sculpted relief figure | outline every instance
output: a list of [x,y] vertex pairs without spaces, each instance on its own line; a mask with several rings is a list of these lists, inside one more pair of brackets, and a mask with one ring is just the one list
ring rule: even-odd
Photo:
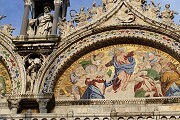
[[146,2],[146,0],[131,0],[131,3],[133,7],[139,10],[141,11],[139,12],[142,12],[145,4]]
[[29,65],[30,64],[27,69],[27,91],[29,92],[33,92],[34,85],[35,81],[37,78],[38,70],[40,69],[41,65],[41,60],[39,58],[35,58],[35,59],[30,58],[28,61]]
[[156,19],[158,15],[158,11],[159,13],[161,8],[160,6],[160,2],[158,5],[159,6],[156,6],[153,0],[151,0],[151,4],[148,4],[145,9],[147,10],[145,12],[146,16],[150,17],[148,18]]
[[13,29],[14,30],[16,29],[14,28],[13,28],[11,24],[5,24],[7,25],[0,26],[1,27],[0,30],[7,35],[12,36]]
[[60,31],[61,36],[66,36],[70,33],[75,30],[73,23],[70,21],[61,20],[60,22],[59,20],[58,27]]
[[[77,24],[78,22],[77,27],[85,26],[84,25],[88,24],[88,20],[92,17],[84,11],[84,9],[83,5],[80,9],[80,13],[78,13],[74,10],[71,10],[70,15],[73,21],[75,21]],[[75,12],[75,14],[71,13],[74,12]]]
[[97,8],[96,3],[95,1],[92,5],[92,7],[90,10],[88,7],[88,11],[91,16],[92,16],[92,20],[94,20],[99,17],[99,16],[103,14],[103,8],[98,5],[98,6]]
[[107,11],[113,7],[114,3],[116,0],[102,0],[102,4],[103,8]]
[[169,9],[170,8],[170,4],[166,4],[165,6],[165,10],[164,10],[160,13],[159,17],[163,19],[161,20],[166,23],[173,24],[174,24],[173,20],[175,13],[177,16],[178,13],[174,11]]
[[41,16],[36,19],[30,19],[29,22],[28,30],[27,34],[30,35],[36,34],[37,35],[47,35],[51,34],[52,26],[53,17],[51,13],[49,12],[51,12],[51,8],[48,6],[44,6],[44,12],[42,16]]

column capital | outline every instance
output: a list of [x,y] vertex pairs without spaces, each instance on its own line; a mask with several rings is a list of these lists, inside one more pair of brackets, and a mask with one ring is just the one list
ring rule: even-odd
[[24,4],[27,5],[31,5],[32,4],[32,0],[24,0]]
[[62,3],[62,0],[54,0],[54,4],[58,4]]

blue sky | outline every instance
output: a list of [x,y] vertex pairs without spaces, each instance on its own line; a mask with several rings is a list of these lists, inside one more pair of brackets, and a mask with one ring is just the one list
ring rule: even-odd
[[[23,14],[24,8],[24,4],[23,0],[0,0],[0,15],[4,15],[8,16],[0,21],[0,25],[7,24],[12,24],[15,29],[16,27],[16,29],[13,33],[14,36],[19,35],[20,31],[20,29],[22,21]],[[172,4],[171,5],[171,9],[179,13],[179,15],[176,15],[175,19],[174,17],[174,20],[176,24],[180,24],[179,20],[180,20],[180,0],[154,0],[156,4],[157,3],[161,2],[161,10],[163,10],[166,3]],[[85,8],[90,8],[93,2],[96,1],[97,4],[101,4],[101,0],[70,0],[71,4],[71,6],[68,10],[68,11],[72,9],[77,11],[78,13],[81,6],[85,6]],[[69,17],[69,14],[68,15]]]

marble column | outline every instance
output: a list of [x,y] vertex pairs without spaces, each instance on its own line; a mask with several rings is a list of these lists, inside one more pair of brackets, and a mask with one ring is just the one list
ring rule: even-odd
[[[53,19],[53,23],[52,30],[51,34],[53,35],[57,34],[57,27],[58,19],[60,12],[60,7],[62,4],[62,0],[54,0],[55,9]],[[62,12],[62,11],[61,10],[61,12]]]
[[44,99],[40,98],[42,99],[37,99],[37,101],[39,105],[39,109],[40,113],[47,113],[47,103],[51,100],[49,99]]
[[20,35],[26,35],[28,26],[28,21],[29,15],[30,7],[32,3],[32,1],[30,0],[24,0],[25,7],[24,8],[24,13],[21,27]]

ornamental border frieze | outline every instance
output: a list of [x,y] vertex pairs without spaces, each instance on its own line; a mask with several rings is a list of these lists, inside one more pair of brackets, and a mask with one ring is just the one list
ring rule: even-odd
[[60,106],[62,105],[66,106],[73,105],[122,105],[126,104],[124,105],[131,104],[139,105],[156,104],[165,104],[180,103],[180,97],[168,97],[170,98],[164,97],[165,98],[158,97],[160,98],[139,98],[131,99],[109,100],[75,100],[77,101],[73,100],[60,100],[55,102],[56,106]]
[[0,56],[5,65],[5,66],[7,69],[9,73],[11,81],[12,81],[12,93],[14,94],[21,93],[22,87],[22,81],[21,81],[22,79],[20,73],[20,66],[18,65],[20,61],[20,60],[17,54],[13,52],[13,45],[10,38],[6,36],[3,36],[3,34],[0,34],[1,43],[0,44],[1,45],[0,48]]
[[[113,39],[117,39],[115,40],[122,38],[122,39],[126,38],[130,39],[131,38],[136,39],[140,39],[147,44],[144,45],[149,46],[150,46],[151,43],[154,43],[154,45],[161,45],[161,48],[158,47],[160,50],[173,53],[174,57],[178,59],[179,61],[180,51],[180,43],[171,38],[167,37],[167,36],[156,33],[143,30],[133,29],[122,29],[120,30],[116,30],[106,31],[98,34],[92,35],[83,39],[78,41],[70,46],[68,46],[66,50],[58,49],[55,54],[55,52],[54,51],[53,56],[59,56],[55,58],[50,57],[52,59],[47,61],[51,61],[53,62],[49,63],[48,69],[45,69],[46,71],[44,75],[42,76],[45,76],[41,79],[39,80],[43,80],[45,81],[41,81],[40,92],[44,93],[48,93],[53,91],[57,78],[58,76],[59,78],[59,71],[64,72],[62,71],[66,71],[62,69],[62,68],[68,60],[69,61],[73,56],[77,56],[79,58],[82,56],[78,56],[78,52],[79,53],[82,51],[88,50],[89,47],[93,45],[102,43],[106,43],[106,46],[111,45]],[[118,40],[122,43],[120,44],[126,44],[126,41],[121,42],[121,40]],[[132,41],[130,41],[127,43],[129,44],[133,43],[133,39]],[[119,44],[117,41],[116,44]],[[152,44],[151,47],[153,47]],[[163,45],[163,49],[162,47]]]

